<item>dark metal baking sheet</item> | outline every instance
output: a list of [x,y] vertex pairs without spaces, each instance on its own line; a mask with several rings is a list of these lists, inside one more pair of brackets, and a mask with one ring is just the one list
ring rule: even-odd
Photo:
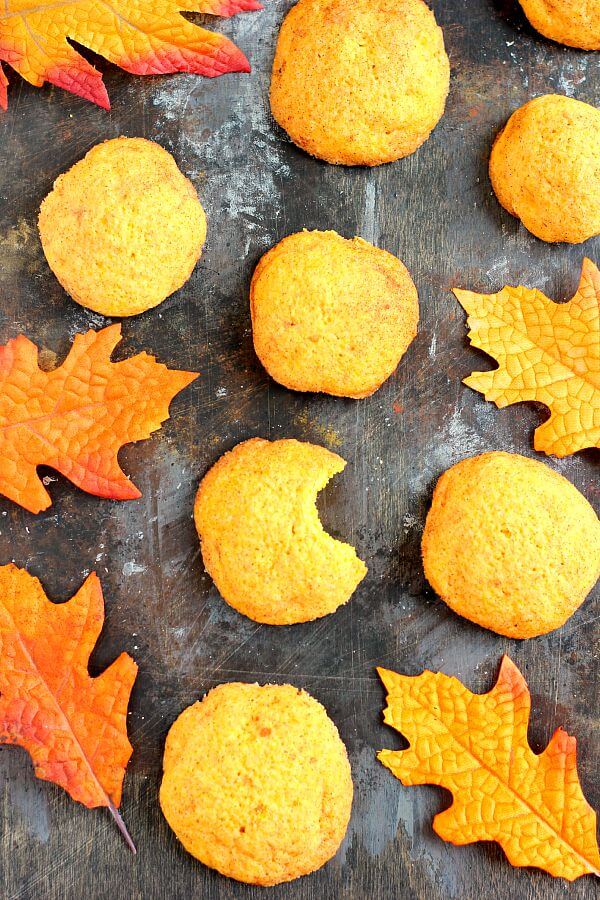
[[[597,103],[600,85],[598,56],[552,44],[533,32],[512,0],[437,0],[432,4],[444,32],[452,66],[452,85],[445,116],[427,143],[412,157],[374,170],[332,167],[312,159],[291,145],[269,116],[268,87],[276,31],[290,2],[271,0],[264,12],[213,24],[233,37],[252,59],[253,73],[208,80],[186,75],[144,79],[128,76],[99,60],[113,104],[110,114],[55,89],[34,90],[11,75],[10,108],[0,119],[0,339],[23,333],[62,359],[74,334],[109,321],[77,306],[63,292],[44,260],[36,230],[37,208],[55,178],[100,140],[123,134],[144,136],[163,143],[194,182],[207,212],[210,226],[206,252],[188,284],[158,309],[124,322],[119,357],[145,348],[170,366],[199,370],[202,377],[174,401],[171,420],[151,439],[122,452],[123,465],[144,493],[139,502],[113,503],[86,496],[60,478],[50,485],[54,505],[37,518],[0,499],[0,562],[12,559],[40,577],[53,600],[66,600],[94,568],[103,580],[108,618],[91,669],[97,672],[126,649],[141,665],[128,720],[135,753],[127,773],[122,812],[140,852],[133,858],[106,812],[85,810],[55,786],[35,780],[25,752],[0,746],[0,891],[7,900],[210,898],[260,898],[265,892],[223,879],[186,855],[167,826],[156,802],[164,737],[177,714],[212,686],[226,680],[293,682],[324,702],[349,749],[356,787],[352,822],[339,855],[317,874],[269,891],[272,898],[374,900],[592,897],[595,887],[589,878],[570,886],[536,871],[513,870],[492,843],[456,848],[439,841],[431,829],[432,816],[450,802],[447,792],[429,787],[405,788],[374,760],[377,748],[400,746],[399,737],[381,723],[383,692],[373,669],[377,663],[414,675],[427,667],[458,676],[476,691],[491,687],[502,654],[508,652],[527,676],[533,696],[532,745],[542,750],[558,724],[578,736],[580,774],[587,797],[598,806],[598,589],[561,631],[525,643],[504,639],[454,616],[425,585],[418,551],[421,530],[435,480],[451,463],[482,450],[507,448],[533,457],[532,431],[547,413],[534,403],[497,410],[460,382],[474,368],[494,367],[490,360],[468,347],[464,314],[449,291],[455,285],[492,292],[507,283],[537,286],[556,299],[567,299],[576,288],[583,253],[599,261],[598,239],[583,246],[550,245],[539,242],[498,206],[487,179],[487,158],[494,133],[516,107],[537,94],[555,91]],[[318,498],[322,519],[331,533],[354,543],[370,572],[348,605],[321,621],[282,629],[257,625],[226,606],[203,570],[191,513],[198,480],[223,451],[251,436],[300,438],[327,445],[348,459],[348,466]],[[248,307],[249,278],[260,255],[278,239],[303,227],[358,234],[400,256],[414,276],[422,302],[420,332],[397,372],[371,399],[357,402],[291,393],[270,381],[253,354]],[[548,464],[571,479],[593,503],[598,503],[598,453],[590,451]]]

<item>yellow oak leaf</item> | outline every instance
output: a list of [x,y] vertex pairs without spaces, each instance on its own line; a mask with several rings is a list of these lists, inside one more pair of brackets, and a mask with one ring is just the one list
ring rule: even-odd
[[433,828],[442,839],[460,846],[485,839],[498,842],[513,866],[534,866],[571,881],[585,874],[600,874],[600,857],[596,841],[596,816],[583,796],[576,769],[576,740],[559,727],[547,747],[539,756],[531,750],[527,738],[531,701],[526,681],[512,661],[504,656],[496,684],[488,694],[474,695],[455,678],[427,671],[414,678],[383,669],[377,670],[388,692],[384,721],[405,736],[411,746],[403,751],[382,750],[377,757],[405,785],[434,784],[448,789],[454,797],[452,805],[434,817]]
[[534,448],[549,455],[563,457],[588,447],[600,447],[600,271],[589,259],[584,259],[579,287],[573,298],[567,303],[555,303],[538,290],[521,287],[505,287],[497,294],[487,295],[457,289],[453,292],[468,314],[469,336],[472,345],[486,352],[498,362],[498,368],[491,371],[473,373],[463,381],[501,408],[517,402],[532,400],[545,404],[550,410],[550,417],[535,430]]

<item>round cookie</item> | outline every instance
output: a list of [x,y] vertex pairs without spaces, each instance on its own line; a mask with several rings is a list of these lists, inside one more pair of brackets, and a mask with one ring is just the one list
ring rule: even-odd
[[222,456],[203,478],[196,497],[194,516],[205,566],[223,598],[239,612],[258,622],[276,625],[285,625],[312,620],[330,613],[346,602],[366,573],[366,566],[357,556],[353,547],[334,539],[322,529],[315,502],[317,494],[333,476],[344,469],[345,461],[325,448],[299,441],[250,439]]
[[285,238],[262,257],[253,275],[250,292],[254,347],[261,362],[275,380],[291,389],[358,398],[370,395],[391,375],[416,334],[419,313],[417,291],[406,268],[397,258],[359,238],[347,240],[332,231],[304,231]]
[[200,256],[206,235],[206,218],[192,183],[180,172],[173,157],[156,143],[140,138],[117,138],[97,145],[81,160],[56,180],[53,189],[41,204],[39,228],[43,249],[50,267],[66,291],[81,305],[107,316],[128,316],[137,314],[156,306],[186,282]]
[[544,95],[528,102],[514,113],[496,139],[491,153],[489,171],[493,188],[500,203],[508,212],[520,219],[528,230],[543,241],[579,243],[600,233],[600,111],[589,104],[561,95]]
[[168,732],[159,802],[167,821],[187,851],[209,867],[239,881],[266,886],[289,881],[318,869],[334,856],[346,832],[351,812],[353,786],[347,752],[338,732],[322,705],[308,694],[292,686],[227,683],[212,689],[205,698],[184,710]]
[[335,164],[374,166],[410,155],[427,139],[443,113],[449,86],[449,63],[444,46],[443,35],[431,11],[422,0],[299,0],[285,18],[279,34],[272,73],[270,100],[274,118],[296,144],[314,156]]
[[490,452],[461,461],[443,474],[436,485],[422,540],[422,550],[425,574],[432,587],[455,612],[486,628],[512,638],[528,638],[547,633],[563,625],[581,604],[600,576],[600,524],[592,507],[570,482],[541,462],[505,452]]
[[545,37],[566,45],[587,50],[600,50],[600,0],[518,0],[532,26]]

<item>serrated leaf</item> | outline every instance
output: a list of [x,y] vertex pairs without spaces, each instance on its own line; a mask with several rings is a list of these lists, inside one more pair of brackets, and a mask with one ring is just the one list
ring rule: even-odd
[[116,810],[120,804],[123,779],[132,750],[126,728],[127,705],[137,672],[137,664],[124,652],[100,675],[92,679],[88,673],[88,661],[103,626],[104,610],[101,586],[96,574],[90,575],[72,599],[57,605],[47,599],[39,580],[11,564],[0,567],[0,743],[20,745],[30,754],[37,777],[55,783],[65,789],[73,799],[89,807],[108,806],[133,850],[131,841]]
[[41,3],[36,0],[8,0],[0,13],[0,106],[7,108],[6,77],[2,71],[1,61],[5,62],[35,87],[49,82],[108,109],[110,105],[101,73],[73,48],[71,40],[95,52],[130,73],[142,75],[188,72],[213,77],[230,72],[246,72],[251,69],[244,54],[224,36],[193,24],[182,16],[181,12],[196,12],[228,17],[239,12],[262,9],[258,0],[62,0],[52,3]]
[[521,287],[505,287],[498,294],[486,295],[458,289],[453,291],[468,315],[469,335],[472,345],[486,352],[498,362],[498,368],[488,372],[473,372],[464,382],[501,408],[517,402],[532,400],[545,404],[550,410],[550,417],[535,430],[535,450],[562,457],[589,447],[600,447],[600,271],[589,259],[584,259],[579,287],[573,298],[567,303],[556,304],[538,290]]
[[599,874],[600,858],[596,841],[596,816],[582,794],[576,767],[576,740],[559,727],[544,752],[536,756],[529,746],[527,735],[531,704],[527,683],[513,662],[504,656],[496,684],[488,694],[473,694],[455,678],[427,671],[413,678],[387,670],[377,669],[388,693],[384,721],[405,736],[411,747],[402,751],[382,750],[377,757],[405,785],[434,784],[446,788],[453,794],[453,805],[434,817],[433,828],[442,839],[460,845],[487,840],[498,842],[513,866],[535,866],[570,881],[586,874]]
[[46,509],[52,502],[37,472],[39,465],[50,465],[83,490],[101,497],[124,500],[139,498],[140,492],[121,470],[117,457],[119,449],[127,443],[145,439],[169,417],[169,405],[174,396],[197,377],[196,373],[170,370],[145,353],[117,362],[110,362],[111,354],[121,338],[121,325],[112,325],[104,329],[76,335],[69,354],[61,366],[47,373],[38,367],[38,347],[22,335],[0,347],[0,493],[34,513]]

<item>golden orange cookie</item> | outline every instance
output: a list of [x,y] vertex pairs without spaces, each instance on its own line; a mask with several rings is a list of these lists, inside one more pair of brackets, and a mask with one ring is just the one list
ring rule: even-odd
[[347,754],[336,727],[320,703],[303,691],[289,685],[266,685],[230,683],[215,687],[205,698],[184,710],[168,732],[164,757],[164,771],[160,792],[160,804],[167,821],[187,851],[208,866],[239,881],[266,886],[288,881],[316,870],[334,856],[346,832],[352,806],[353,786]]
[[560,95],[544,95],[530,101],[513,113],[494,143],[490,159],[490,178],[498,200],[507,211],[521,220],[527,229],[544,241],[578,243],[600,234],[600,110],[586,103]]
[[117,138],[97,145],[67,172],[57,179],[52,190],[42,203],[39,218],[39,228],[43,249],[50,267],[66,291],[81,305],[107,316],[131,316],[156,306],[186,282],[200,256],[206,235],[206,218],[192,183],[181,173],[171,155],[156,143],[140,138]]
[[195,502],[194,515],[205,565],[223,598],[238,611],[256,621],[276,625],[285,625],[312,620],[330,613],[348,600],[367,570],[351,546],[334,539],[323,530],[315,503],[317,493],[326,485],[332,476],[344,469],[345,461],[325,448],[300,441],[250,439],[222,456],[203,478]]
[[513,638],[527,638],[546,633],[562,626],[582,603],[600,575],[600,523],[592,507],[572,484],[545,464],[516,454],[490,452],[461,461],[443,474],[436,485],[422,540],[422,552],[426,578],[439,596],[457,613],[484,627]]
[[296,144],[311,154],[331,163],[374,166],[412,154],[427,138],[443,114],[449,85],[449,63],[444,46],[443,35],[431,11],[422,0],[299,0],[285,18],[280,31],[273,66],[270,96],[272,115]]
[[250,300],[255,350],[264,367],[276,381],[294,390],[319,392],[354,398],[369,396],[392,374],[416,333],[419,313],[417,291],[406,268],[397,258],[359,238],[347,240],[332,231],[304,231],[287,237],[265,254],[255,270],[250,289]]
[[566,45],[587,50],[600,50],[600,0],[518,0],[532,26],[545,37]]

